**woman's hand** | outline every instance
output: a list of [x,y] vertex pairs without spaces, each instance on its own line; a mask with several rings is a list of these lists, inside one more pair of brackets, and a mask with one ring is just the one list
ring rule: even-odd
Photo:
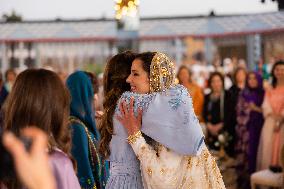
[[119,108],[121,113],[121,116],[117,115],[116,117],[119,121],[125,128],[127,131],[128,135],[132,135],[136,133],[140,130],[142,121],[142,109],[138,109],[138,113],[137,118],[134,114],[134,108],[133,110],[134,102],[134,98],[131,98],[130,100],[129,109],[128,109],[125,101],[124,101],[119,104]]
[[275,122],[274,127],[274,132],[279,132],[281,128],[281,126],[283,123],[283,117],[282,116],[278,114],[279,115],[274,115]]
[[254,111],[255,111],[256,107],[256,105],[252,102],[249,103],[249,108]]
[[23,130],[23,135],[28,137],[32,139],[32,144],[30,153],[25,150],[24,144],[11,133],[4,133],[3,138],[3,143],[7,150],[12,154],[18,176],[25,186],[30,189],[36,189],[40,188],[45,189],[55,189],[56,187],[54,178],[48,161],[47,144],[47,137],[45,133],[37,128],[30,127]]
[[257,112],[262,113],[262,111],[261,107],[256,106],[255,103],[251,102],[249,104],[249,108],[253,111]]

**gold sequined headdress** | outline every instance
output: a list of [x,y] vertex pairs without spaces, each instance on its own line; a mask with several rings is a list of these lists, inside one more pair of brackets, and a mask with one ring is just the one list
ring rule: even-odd
[[174,64],[165,54],[158,52],[157,52],[153,58],[151,63],[150,72],[150,92],[159,92],[164,91],[174,85],[175,77],[175,68]]

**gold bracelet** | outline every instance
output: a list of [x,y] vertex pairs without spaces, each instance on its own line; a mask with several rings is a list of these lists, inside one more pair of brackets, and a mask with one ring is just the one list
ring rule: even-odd
[[129,144],[134,144],[137,140],[137,139],[141,137],[142,135],[141,131],[137,131],[137,132],[131,135],[129,135],[129,137],[127,139]]

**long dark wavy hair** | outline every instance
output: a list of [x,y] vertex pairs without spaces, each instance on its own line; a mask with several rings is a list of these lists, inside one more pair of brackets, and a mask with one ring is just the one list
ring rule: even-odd
[[282,65],[284,65],[284,61],[280,60],[282,61],[277,61],[273,66],[271,73],[272,79],[272,85],[274,89],[277,85],[277,78],[276,78],[274,73],[277,66]]
[[[150,66],[153,58],[156,52],[147,52],[138,54],[134,54],[126,50],[126,52],[116,55],[107,63],[104,74],[104,103],[103,101],[104,112],[99,130],[101,135],[101,140],[99,146],[99,151],[101,155],[105,158],[109,157],[110,153],[110,149],[109,145],[113,132],[113,117],[116,105],[118,100],[123,93],[130,90],[130,85],[125,81],[131,72],[131,66],[134,59],[140,59],[143,63],[143,69],[150,75]],[[153,140],[146,136],[145,136],[147,143],[152,144]]]
[[[35,126],[44,131],[48,136],[48,140],[49,152],[52,153],[57,148],[58,148],[68,155],[72,161],[70,153],[71,145],[71,134],[68,123],[70,100],[70,96],[68,91],[65,86],[56,73],[48,70],[40,69],[28,69],[18,75],[11,92],[8,97],[3,107],[4,115],[4,130],[9,130],[19,136],[21,131],[24,127]],[[10,189],[15,189],[22,188],[20,182],[15,178],[10,178],[5,185]]]
[[103,81],[104,93],[104,102],[103,100],[104,113],[99,127],[99,131],[101,135],[101,139],[99,145],[99,152],[105,160],[110,154],[110,149],[109,145],[112,137],[113,131],[113,117],[116,105],[118,100],[123,93],[130,90],[130,85],[125,82],[131,71],[132,62],[135,58],[136,54],[130,51],[125,52],[121,53],[114,56],[109,60],[105,68]]

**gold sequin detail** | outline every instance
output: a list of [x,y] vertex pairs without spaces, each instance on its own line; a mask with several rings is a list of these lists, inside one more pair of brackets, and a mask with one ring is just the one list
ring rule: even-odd
[[152,169],[148,167],[147,170],[148,175],[151,176],[152,176]]
[[177,183],[178,179],[176,176],[171,182],[174,187]]
[[191,169],[192,165],[192,157],[189,156],[187,162],[187,169]]
[[133,134],[134,135],[129,135],[129,137],[127,139],[129,144],[134,144],[137,140],[137,139],[141,137],[142,135],[141,131],[139,131]]
[[165,169],[162,168],[160,171],[161,175],[163,175],[165,173]]
[[167,69],[163,67],[162,69],[161,67],[161,72],[163,76],[164,77],[165,77],[169,74],[168,73]]
[[181,183],[178,188],[180,189],[183,188],[184,185],[186,181],[186,177],[184,176]]
[[147,148],[144,146],[142,146],[141,149],[143,151]]
[[165,54],[158,52],[157,52],[153,58],[151,63],[150,80],[150,92],[160,92],[169,88],[174,85],[175,81],[175,67],[173,63]]
[[189,182],[191,186],[192,186],[194,182],[193,183],[193,179],[190,175]]
[[200,165],[200,161],[201,161],[199,157],[198,157],[196,165],[198,167]]
[[206,162],[207,162],[209,156],[209,152],[208,151],[204,151],[203,155]]

